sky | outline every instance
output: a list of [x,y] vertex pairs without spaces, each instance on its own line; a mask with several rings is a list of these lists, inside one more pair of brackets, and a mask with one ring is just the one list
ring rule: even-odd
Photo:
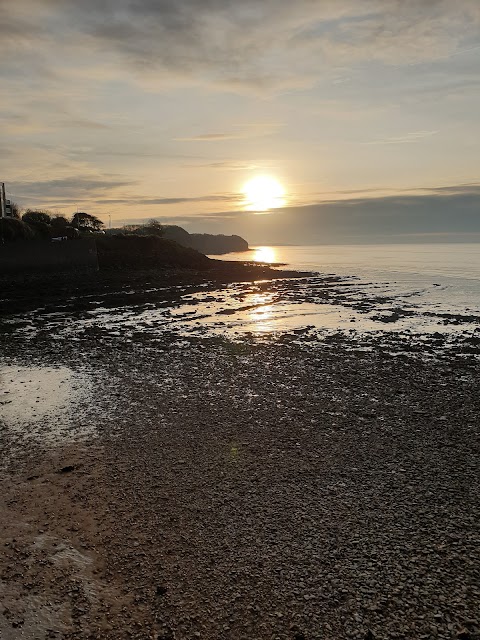
[[[241,233],[251,242],[330,242],[396,239],[480,239],[480,0],[215,0],[0,0],[0,150],[0,175],[10,197],[24,207],[70,214],[79,209],[96,215],[112,226],[155,218],[198,232]],[[286,190],[282,207],[260,215],[246,209],[243,188],[250,179],[264,175],[273,176]]]

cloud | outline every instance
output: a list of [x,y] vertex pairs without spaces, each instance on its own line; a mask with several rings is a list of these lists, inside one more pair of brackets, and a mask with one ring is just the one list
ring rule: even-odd
[[215,169],[229,171],[252,171],[258,169],[266,170],[268,168],[266,164],[241,162],[241,161],[226,160],[200,164],[186,164],[182,166],[185,168],[196,168],[194,169],[202,168]]
[[143,150],[137,147],[125,150],[111,148],[109,149],[94,149],[90,148],[82,149],[78,149],[73,152],[73,155],[84,155],[91,156],[93,152],[97,156],[113,157],[124,158],[124,157],[132,159],[137,158],[147,158],[162,159],[166,158],[175,159],[202,159],[204,156],[197,155],[173,153],[169,151],[164,151],[160,149],[153,151]]
[[421,189],[421,190],[433,195],[437,194],[440,195],[452,196],[463,195],[471,195],[480,197],[480,183],[465,183],[467,184],[462,184],[442,186],[432,187],[425,189]]
[[90,60],[93,54],[113,74],[118,66],[129,68],[132,79],[158,84],[161,89],[171,80],[178,83],[216,86],[238,90],[268,91],[308,86],[318,81],[326,70],[335,65],[349,66],[374,60],[387,64],[401,65],[438,60],[477,47],[480,12],[479,0],[426,0],[419,2],[412,0],[325,0],[321,2],[310,0],[218,0],[137,0],[133,2],[114,0],[25,0],[21,3],[2,3],[3,37],[0,42],[11,54],[12,59],[24,57],[30,61],[58,62],[58,50]]
[[404,144],[413,143],[423,139],[431,137],[437,134],[438,130],[427,131],[424,130],[420,131],[410,132],[400,136],[395,136],[373,141],[367,142],[365,144],[373,145],[396,144]]
[[48,200],[71,197],[73,199],[83,197],[93,197],[99,193],[103,193],[121,187],[132,186],[136,181],[114,178],[84,176],[72,176],[67,178],[39,181],[16,181],[8,183],[9,193],[15,198],[22,200],[31,200],[48,199]]
[[315,205],[345,203],[370,202],[379,202],[382,198],[389,199],[402,199],[410,197],[439,196],[452,196],[467,195],[480,196],[480,183],[471,182],[459,184],[429,187],[406,188],[382,187],[374,187],[359,189],[349,189],[337,190],[333,192],[319,192],[312,194],[314,198],[314,202],[304,203],[302,204]]
[[0,121],[2,124],[2,131],[4,135],[23,135],[51,131],[56,131],[60,128],[72,129],[97,130],[108,130],[113,129],[111,125],[86,117],[80,117],[73,113],[70,113],[62,107],[43,109],[43,105],[34,104],[24,105],[22,111],[14,111],[12,106],[0,111]]
[[103,129],[104,130],[113,128],[107,124],[84,118],[71,118],[70,120],[66,120],[63,124],[63,126],[81,128],[95,130]]
[[180,141],[209,141],[228,140],[237,139],[243,136],[229,133],[206,133],[204,134],[200,134],[195,136],[187,137],[176,138],[175,140]]
[[228,132],[224,132],[204,133],[191,136],[176,138],[177,141],[205,141],[209,142],[238,139],[253,138],[270,135],[278,131],[283,125],[282,123],[270,122],[265,123],[251,123],[243,125],[236,125],[236,130]]
[[132,196],[127,198],[109,199],[103,199],[99,202],[102,204],[132,204],[140,206],[151,205],[169,205],[187,203],[214,202],[237,203],[242,201],[243,197],[237,194],[211,194],[211,195],[192,197],[163,197],[153,198]]
[[25,114],[17,113],[10,113],[0,113],[0,121],[2,125],[2,129],[3,135],[13,135],[11,136],[29,134],[45,131],[46,129],[45,125],[38,120]]

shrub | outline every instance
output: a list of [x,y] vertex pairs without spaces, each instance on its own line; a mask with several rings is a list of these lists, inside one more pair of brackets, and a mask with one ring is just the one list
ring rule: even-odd
[[21,220],[9,217],[7,218],[0,218],[0,242],[12,242],[31,239],[34,235],[34,233],[30,226],[26,224]]
[[70,221],[64,216],[60,215],[55,215],[55,216],[51,218],[51,224],[53,228],[58,229],[66,227],[70,225]]
[[49,214],[43,211],[39,211],[27,210],[22,217],[22,221],[32,227],[34,227],[39,224],[42,225],[50,225],[51,221],[51,218]]

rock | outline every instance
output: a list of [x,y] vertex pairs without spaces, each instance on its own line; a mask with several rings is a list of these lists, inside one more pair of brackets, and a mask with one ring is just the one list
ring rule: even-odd
[[75,469],[75,465],[67,465],[60,469],[55,473],[59,474],[68,473],[73,471]]

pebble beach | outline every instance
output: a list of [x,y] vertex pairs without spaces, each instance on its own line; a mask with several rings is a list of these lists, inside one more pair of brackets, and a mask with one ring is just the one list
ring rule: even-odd
[[[274,336],[202,334],[142,325],[142,330],[128,331],[85,320],[81,295],[73,308],[51,302],[48,319],[17,296],[13,313],[2,319],[1,459],[1,638],[88,638],[280,640],[389,639],[480,639],[480,598],[478,454],[478,345],[459,336],[449,345],[431,333],[420,348],[407,334],[371,335],[360,339],[347,333],[323,334],[313,329],[290,329]],[[134,286],[124,309],[137,302],[164,305],[166,294]],[[198,283],[206,292],[218,290],[218,283]],[[107,295],[96,306],[108,315]]]

